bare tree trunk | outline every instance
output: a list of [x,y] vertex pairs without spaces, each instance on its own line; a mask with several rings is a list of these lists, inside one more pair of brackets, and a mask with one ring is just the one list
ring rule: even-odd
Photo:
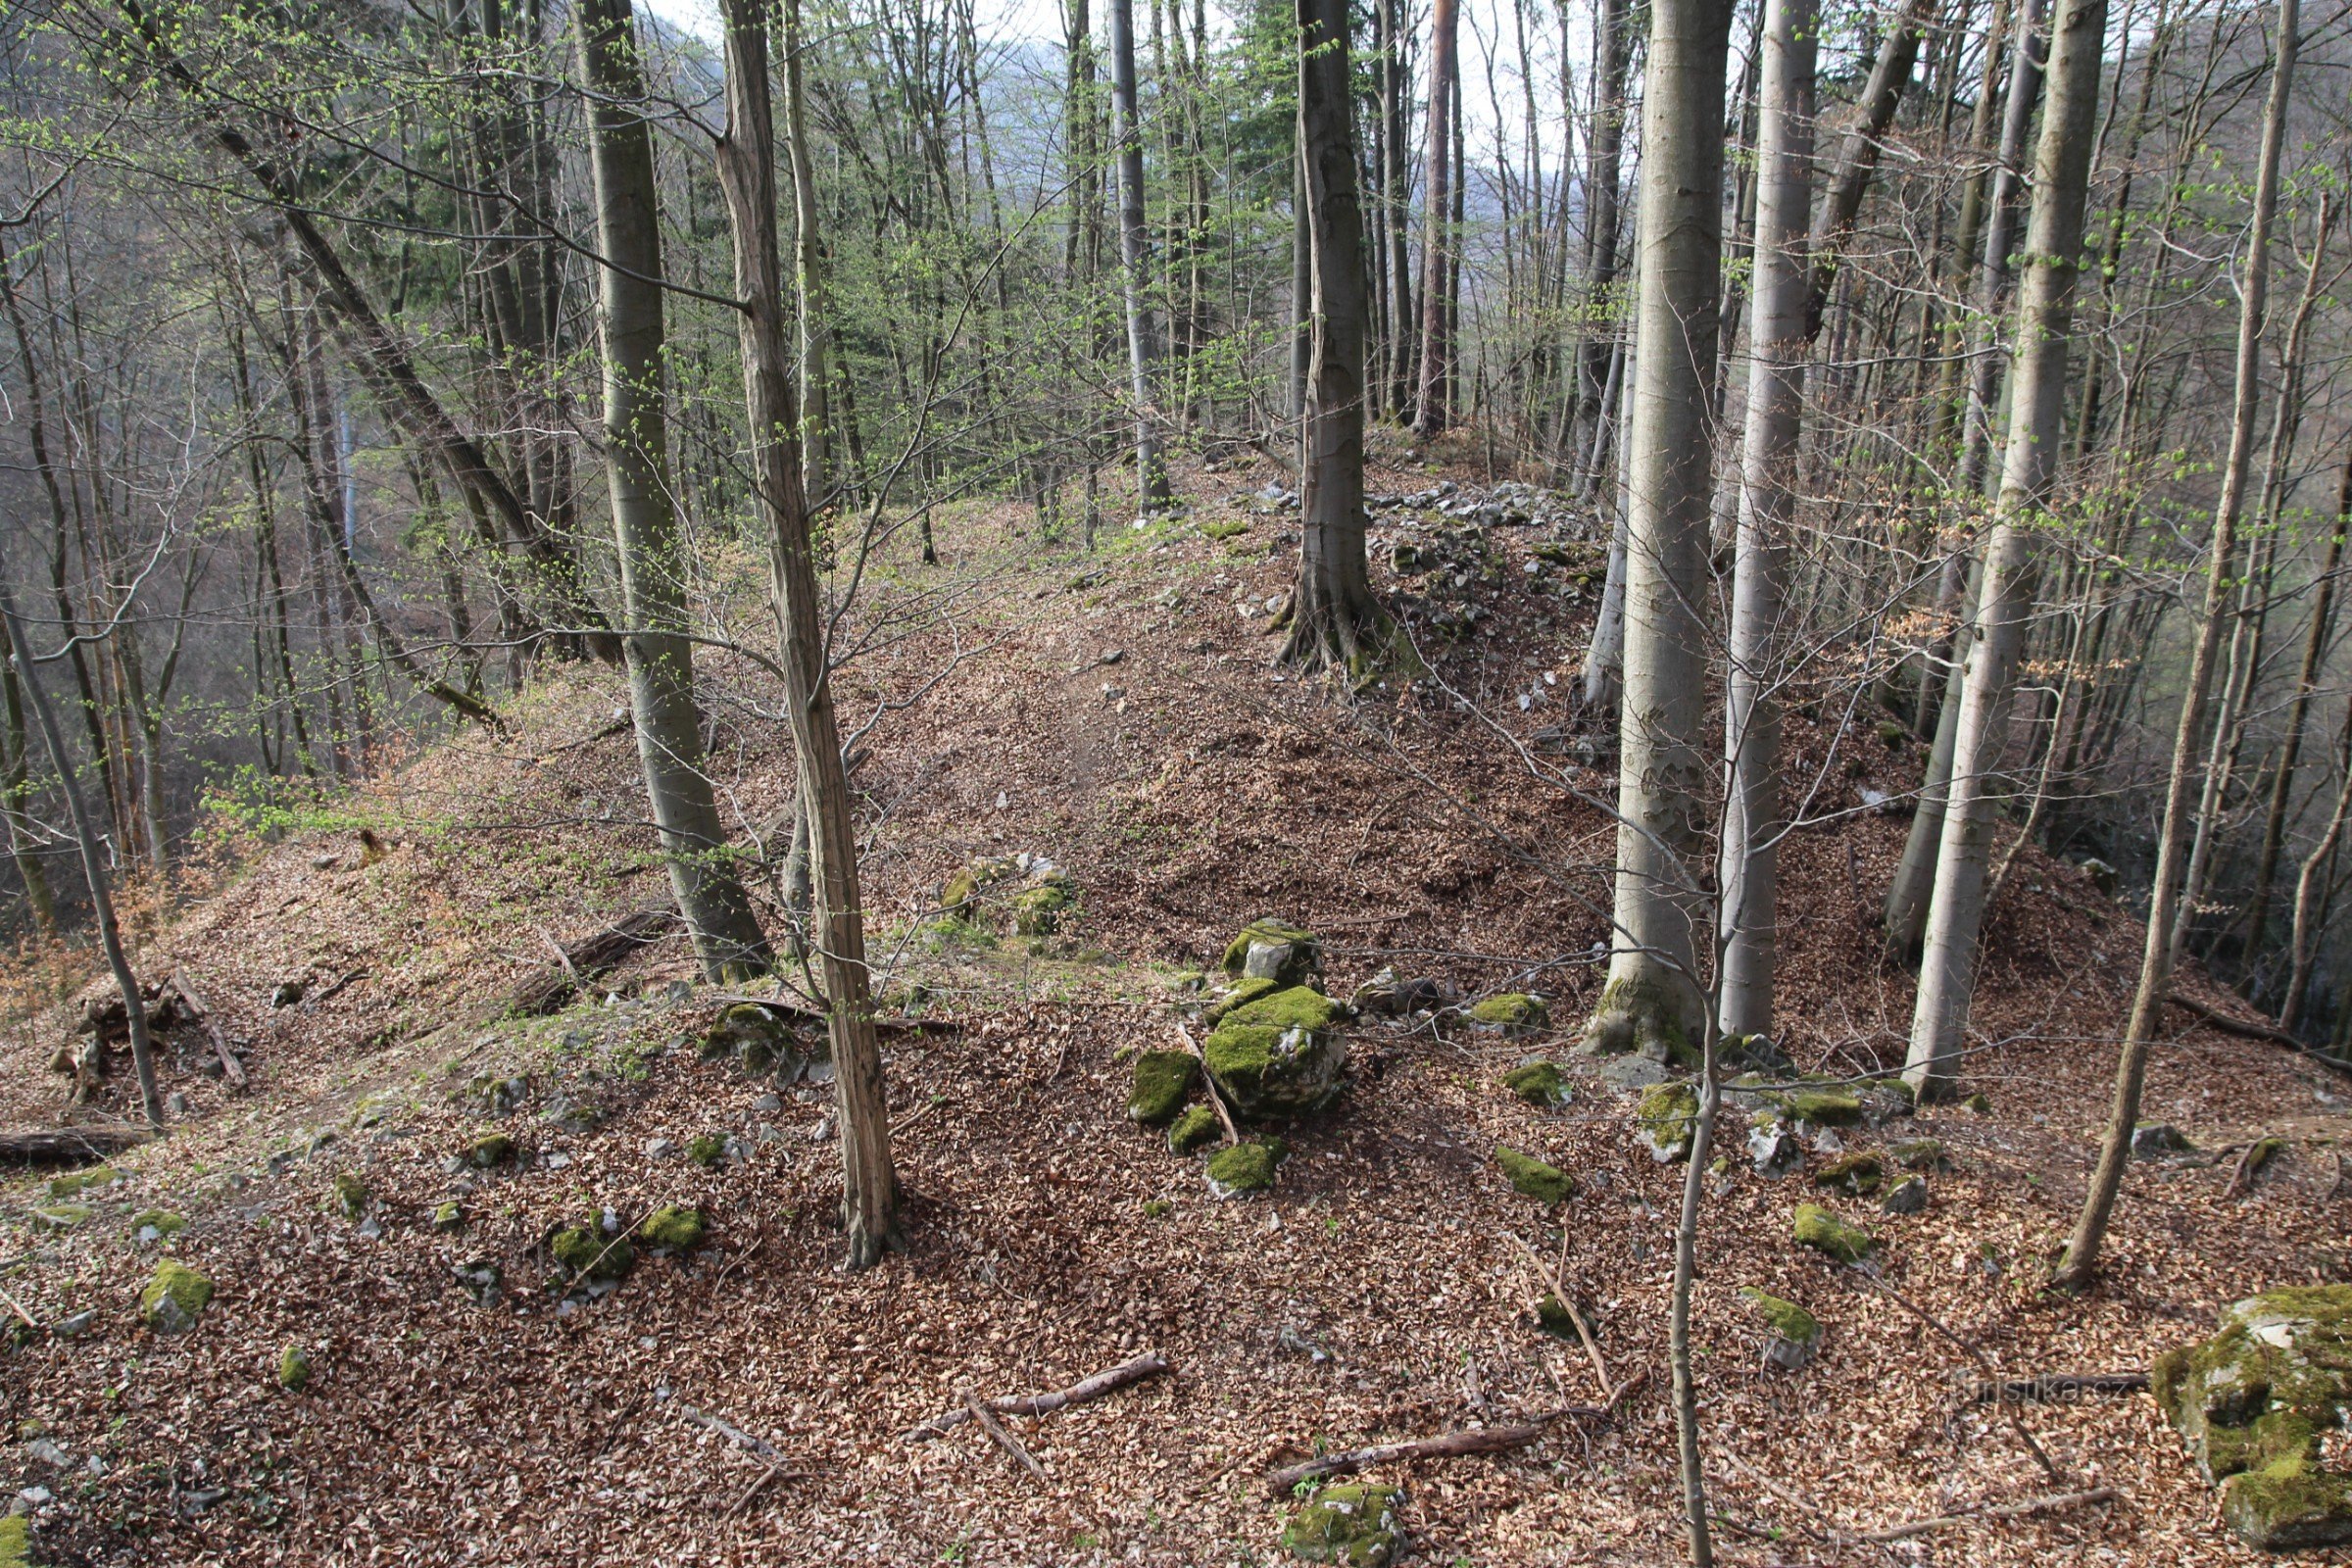
[[[1642,166],[1639,227],[1639,353],[1626,456],[1629,490],[1624,697],[1621,707],[1616,884],[1610,972],[1587,1037],[1600,1049],[1639,1049],[1657,1059],[1690,1058],[1707,1022],[1696,965],[1699,937],[1711,928],[1701,885],[1701,810],[1712,768],[1700,740],[1704,714],[1703,605],[1712,460],[1711,394],[1718,325],[1724,148],[1721,137],[1732,7],[1727,0],[1654,0],[1642,119]],[[1694,1551],[1703,1555],[1704,1519],[1693,1519]]]
[[1800,436],[1810,297],[1819,252],[1810,239],[1811,172],[1818,30],[1816,0],[1770,0],[1765,15],[1760,73],[1752,321],[1727,676],[1726,752],[1729,772],[1719,882],[1722,971],[1718,984],[1720,1031],[1728,1038],[1769,1034],[1772,1030],[1777,941],[1777,851],[1782,835],[1779,699],[1783,582],[1793,498],[1790,483]]
[[1141,130],[1133,38],[1133,0],[1108,0],[1112,63],[1123,283],[1132,393],[1136,406],[1136,445],[1140,504],[1147,512],[1166,506],[1172,496],[1155,430],[1152,375],[1157,357],[1157,338],[1149,299],[1152,260],[1146,217]]
[[778,244],[768,44],[762,0],[725,0],[727,127],[717,146],[718,171],[732,220],[742,357],[760,510],[770,532],[772,580],[801,794],[809,817],[815,933],[834,1058],[844,1175],[843,1216],[850,1268],[868,1267],[901,1242],[900,1191],[891,1156],[889,1112],[865,956],[853,809],[830,681],[827,624],[819,592],[798,443],[799,420],[781,312],[783,288]]
[[141,989],[131,968],[122,941],[110,890],[101,836],[81,791],[53,710],[38,679],[35,658],[4,575],[0,575],[0,612],[20,682],[30,705],[69,806],[103,950],[124,1004],[135,1072],[140,1089],[143,1109],[150,1126],[160,1131],[165,1121]]
[[1893,20],[1877,56],[1824,189],[1824,198],[1809,232],[1810,275],[1804,310],[1804,337],[1809,341],[1819,336],[1843,247],[1848,241],[1879,159],[1882,138],[1892,121],[1913,71],[1922,35],[1937,0],[1907,0],[1901,13]]
[[782,7],[782,75],[786,97],[786,133],[795,214],[795,278],[798,312],[798,347],[805,488],[812,506],[821,512],[835,498],[827,371],[826,329],[830,319],[815,181],[809,148],[799,6]]
[[1365,273],[1351,105],[1348,0],[1298,0],[1299,187],[1311,264],[1307,336],[1310,350],[1301,409],[1300,561],[1286,660],[1313,669],[1331,663],[1354,673],[1379,654],[1370,636],[1384,619],[1370,588],[1365,554],[1363,484]]
[[2352,811],[2352,706],[2348,710],[2335,749],[2334,765],[2339,779],[2334,807],[2320,840],[2301,862],[2296,882],[2289,941],[2290,962],[2285,994],[2279,1012],[2280,1027],[2291,1034],[2299,1028],[2308,993],[2322,923],[2319,917],[2327,872],[2343,838],[2348,811]]
[[58,935],[60,928],[54,894],[38,853],[30,848],[25,827],[33,796],[29,775],[29,752],[23,692],[13,660],[0,668],[0,687],[4,687],[7,733],[7,763],[5,776],[0,778],[0,813],[6,816],[6,833],[13,862],[24,886],[35,932],[45,938]]
[[[1615,282],[1619,242],[1623,134],[1631,58],[1626,0],[1596,0],[1594,18],[1596,59],[1588,147],[1586,187],[1589,206],[1584,254],[1584,313],[1580,400],[1585,419],[1594,427],[1594,450],[1597,454],[1599,428],[1610,414],[1610,399],[1605,385],[1619,333],[1609,331],[1603,317],[1609,292]],[[1587,482],[1597,483],[1597,473],[1588,469]]]
[[579,51],[583,75],[592,89],[590,148],[597,209],[607,471],[626,622],[622,636],[641,769],[671,883],[707,977],[724,982],[766,972],[773,956],[734,867],[706,768],[685,598],[686,563],[671,496],[665,407],[663,264],[651,131],[640,108],[647,92],[630,0],[578,0]]
[[2208,553],[2206,589],[2172,756],[2138,986],[2119,1058],[2113,1102],[2096,1169],[2057,1277],[2063,1288],[2078,1289],[2090,1282],[2117,1199],[2138,1111],[2148,1051],[2160,1025],[2179,953],[2173,930],[2181,887],[2192,774],[2232,582],[2236,538],[2254,434],[2269,269],[2269,252],[2298,43],[2299,0],[2278,0],[2274,59],[2241,289],[2230,441]]
[[2060,0],[2051,58],[2049,97],[2035,159],[2033,208],[2026,240],[2026,281],[2019,295],[2016,364],[2002,480],[1969,641],[1946,805],[1905,1077],[1923,1098],[1948,1091],[1960,1059],[1974,986],[1992,821],[1990,786],[2006,738],[2006,715],[2031,612],[2036,571],[2032,532],[2055,476],[2063,421],[2067,367],[2104,39],[2105,0]]
[[1414,403],[1414,430],[1426,438],[1446,428],[1446,388],[1450,371],[1447,257],[1452,248],[1450,229],[1453,122],[1451,100],[1456,88],[1458,17],[1456,0],[1433,0],[1431,16],[1431,50],[1428,71],[1428,112],[1425,173],[1419,371]]

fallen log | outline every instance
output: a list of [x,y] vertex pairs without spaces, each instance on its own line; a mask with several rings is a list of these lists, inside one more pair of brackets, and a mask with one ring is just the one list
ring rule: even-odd
[[1434,1437],[1377,1446],[1326,1455],[1272,1473],[1266,1480],[1270,1492],[1283,1494],[1301,1482],[1349,1473],[1380,1464],[1424,1458],[1460,1456],[1512,1450],[1529,1446],[1547,1434],[1556,1421],[1573,1418],[1597,1418],[1609,1415],[1626,1396],[1647,1379],[1644,1368],[1617,1387],[1607,1403],[1597,1406],[1569,1406],[1548,1412],[1532,1422],[1500,1427],[1468,1429]]
[[[1096,1374],[1065,1390],[991,1399],[982,1402],[991,1413],[1038,1417],[1068,1406],[1092,1402],[1119,1389],[1168,1373],[1171,1365],[1156,1352],[1149,1352],[1130,1361]],[[973,1419],[973,1409],[962,1404],[910,1428],[904,1436],[906,1442],[914,1442],[942,1437],[956,1426]]]
[[51,1130],[0,1130],[0,1163],[43,1167],[80,1166],[98,1162],[147,1142],[148,1134],[128,1128],[87,1127]]
[[2289,1032],[2265,1022],[2242,1019],[2187,997],[2176,993],[2168,996],[2168,1003],[2223,1033],[2245,1039],[2277,1045],[2340,1073],[2352,1074],[2352,1063],[2311,1047]]
[[2065,1372],[2042,1374],[2028,1378],[1979,1379],[1969,1387],[1967,1403],[1976,1404],[1990,1402],[2058,1402],[2088,1394],[2131,1393],[2145,1391],[2150,1385],[2146,1372]]
[[636,910],[611,925],[557,950],[558,961],[536,970],[513,990],[509,1003],[513,1011],[529,1017],[558,1011],[587,983],[614,968],[640,949],[663,937],[681,922],[673,905],[664,904]]

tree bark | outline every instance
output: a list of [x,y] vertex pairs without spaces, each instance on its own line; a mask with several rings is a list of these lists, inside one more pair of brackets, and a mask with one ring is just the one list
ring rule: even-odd
[[781,312],[783,289],[778,244],[768,44],[762,0],[725,0],[727,125],[717,145],[717,164],[733,228],[740,340],[760,512],[771,538],[771,576],[802,798],[808,807],[815,951],[819,958],[834,1059],[845,1187],[843,1208],[848,1267],[864,1268],[901,1242],[900,1188],[891,1159],[889,1113],[866,964],[853,811],[830,678],[828,643],[798,445],[799,420]]
[[2261,344],[2267,302],[2270,246],[2298,44],[2299,0],[2278,0],[2274,57],[2241,289],[2230,438],[2208,554],[2205,593],[2171,761],[2138,985],[2119,1058],[2112,1105],[2098,1163],[2056,1279],[2063,1288],[2080,1289],[2091,1279],[2120,1189],[2138,1111],[2147,1056],[2168,999],[2179,949],[2173,929],[2181,890],[2192,774],[2232,582],[2236,538],[2260,395]]
[[1891,122],[1911,76],[1922,37],[1937,0],[1908,0],[1883,41],[1824,189],[1824,198],[1809,232],[1810,275],[1804,309],[1804,337],[1809,341],[1818,337],[1837,276],[1840,253],[1850,236],[1879,158],[1882,137]]
[[1298,0],[1300,199],[1306,215],[1310,286],[1301,444],[1301,549],[1286,661],[1311,669],[1333,664],[1354,673],[1379,655],[1374,636],[1384,619],[1370,588],[1365,552],[1366,519],[1363,501],[1365,277],[1352,114],[1348,0]]
[[1156,434],[1152,378],[1157,358],[1157,337],[1149,298],[1152,262],[1145,204],[1143,155],[1133,37],[1133,0],[1108,0],[1112,66],[1123,286],[1132,396],[1136,406],[1136,447],[1140,505],[1148,512],[1166,506],[1172,496]]
[[2105,0],[2059,0],[2051,57],[2049,98],[2035,157],[2033,206],[2025,247],[2026,280],[2019,297],[2016,364],[2002,480],[1972,625],[1934,889],[1905,1077],[1923,1098],[1948,1092],[1959,1063],[1973,993],[1992,820],[1990,787],[2006,734],[2006,715],[2030,615],[2036,570],[2033,533],[2054,478],[2061,436],[2075,286],[2078,277],[2106,17]]
[[1706,1025],[1695,961],[1699,935],[1712,928],[1701,884],[1701,804],[1712,768],[1701,742],[1705,665],[1701,614],[1706,575],[1712,450],[1711,400],[1719,310],[1724,107],[1731,12],[1729,0],[1654,0],[1643,108],[1637,365],[1625,462],[1629,488],[1624,691],[1619,719],[1618,841],[1610,971],[1587,1037],[1604,1050],[1639,1049],[1659,1059],[1690,1056]]
[[1720,1030],[1726,1038],[1768,1034],[1772,1031],[1777,942],[1777,850],[1785,828],[1780,808],[1779,661],[1787,536],[1793,509],[1792,474],[1800,435],[1807,342],[1820,263],[1809,215],[1818,30],[1816,0],[1770,0],[1765,14],[1759,87],[1757,221],[1754,242],[1749,371],[1728,654],[1726,747],[1729,772],[1719,882],[1722,969],[1718,987]]
[[630,0],[578,0],[578,45],[583,74],[592,90],[590,147],[600,254],[599,326],[603,349],[606,466],[627,627],[622,637],[640,765],[668,875],[707,978],[720,982],[744,980],[770,967],[773,956],[733,863],[706,766],[684,591],[687,563],[679,540],[667,453],[663,264],[651,131],[641,108],[647,91]]
[[1452,98],[1457,89],[1457,0],[1433,0],[1431,16],[1431,51],[1428,69],[1428,112],[1425,171],[1420,348],[1413,429],[1426,439],[1446,427],[1446,389],[1450,372],[1447,256],[1451,249],[1450,217],[1452,202]]
[[0,615],[20,681],[33,713],[69,806],[101,944],[124,1006],[135,1072],[146,1119],[159,1132],[165,1125],[164,1106],[157,1080],[142,990],[126,956],[114,909],[101,836],[83,795],[52,707],[39,680],[34,655],[5,576],[0,574]]

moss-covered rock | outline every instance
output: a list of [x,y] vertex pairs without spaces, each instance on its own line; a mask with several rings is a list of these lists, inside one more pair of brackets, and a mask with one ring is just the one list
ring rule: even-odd
[[1548,1020],[1547,1006],[1540,997],[1520,993],[1505,993],[1485,998],[1473,1004],[1467,1012],[1474,1026],[1490,1031],[1512,1035],[1531,1033],[1543,1028]]
[[1882,1210],[1889,1215],[1902,1216],[1923,1212],[1928,1206],[1931,1195],[1928,1183],[1922,1176],[1913,1175],[1904,1178],[1887,1191],[1882,1200]]
[[1689,1158],[1699,1109],[1697,1093],[1689,1083],[1671,1082],[1653,1086],[1638,1100],[1635,1110],[1638,1139],[1661,1164]]
[[111,1185],[121,1179],[121,1173],[109,1166],[99,1165],[50,1178],[47,1184],[48,1197],[53,1200],[70,1200],[92,1189]]
[[549,1241],[549,1250],[568,1283],[581,1284],[620,1280],[633,1268],[636,1258],[633,1245],[625,1235],[607,1238],[597,1226],[583,1225],[559,1230]]
[[1794,1212],[1792,1235],[1797,1243],[1820,1251],[1840,1263],[1856,1263],[1870,1255],[1873,1244],[1868,1234],[1818,1205],[1800,1204]]
[[431,1221],[433,1229],[438,1232],[451,1233],[462,1230],[466,1223],[466,1213],[462,1204],[454,1200],[442,1203],[435,1208]]
[[686,1146],[686,1156],[694,1163],[706,1169],[715,1167],[725,1157],[727,1141],[723,1135],[715,1133],[704,1133],[690,1139]]
[[1753,1287],[1743,1287],[1738,1292],[1750,1310],[1762,1319],[1770,1333],[1763,1351],[1769,1362],[1789,1371],[1800,1370],[1815,1358],[1822,1334],[1820,1322],[1802,1306]]
[[705,1222],[700,1210],[691,1207],[663,1206],[651,1213],[638,1228],[637,1237],[656,1251],[686,1252],[700,1247],[705,1235]]
[[144,1246],[154,1245],[168,1241],[186,1228],[187,1222],[183,1216],[171,1211],[155,1209],[142,1212],[131,1219],[128,1228],[134,1243]]
[[1224,1200],[1273,1188],[1277,1167],[1288,1152],[1281,1140],[1250,1140],[1222,1149],[1208,1158],[1203,1172],[1212,1197]]
[[31,1568],[29,1525],[28,1518],[23,1514],[0,1515],[0,1568]]
[[1841,1089],[1826,1088],[1799,1088],[1786,1092],[1780,1100],[1788,1117],[1818,1126],[1846,1126],[1863,1120],[1864,1107],[1858,1096]]
[[1988,1096],[1981,1091],[1970,1094],[1959,1102],[1962,1108],[1980,1116],[1990,1116],[1993,1112],[1993,1107]]
[[1504,1146],[1497,1146],[1494,1156],[1516,1192],[1547,1204],[1565,1202],[1576,1191],[1576,1183],[1568,1174],[1544,1162]]
[[2147,1160],[2192,1152],[2193,1147],[2187,1137],[2172,1124],[2149,1121],[2135,1123],[2131,1142],[2131,1153],[2134,1159]]
[[1017,935],[1048,936],[1058,932],[1076,905],[1075,884],[1064,874],[1057,871],[1050,873],[1012,896],[1007,902]]
[[1200,1061],[1190,1051],[1156,1050],[1141,1052],[1136,1059],[1127,1113],[1130,1119],[1148,1125],[1161,1125],[1175,1117],[1199,1081]]
[[1867,1196],[1877,1192],[1884,1183],[1885,1173],[1883,1162],[1874,1152],[1856,1152],[1834,1160],[1813,1174],[1814,1186],[1855,1197]]
[[211,1280],[175,1258],[167,1257],[158,1263],[154,1273],[139,1298],[140,1316],[149,1328],[160,1334],[180,1334],[194,1329],[216,1294]]
[[39,1205],[29,1210],[27,1216],[29,1227],[36,1232],[62,1232],[76,1229],[94,1217],[95,1210],[88,1205],[67,1202],[56,1202]]
[[1305,986],[1294,986],[1268,994],[1228,1013],[1203,1044],[1207,1069],[1231,1105],[1244,1117],[1287,1117],[1321,1107],[1337,1095],[1346,1057],[1345,1044],[1336,1029],[1340,1009],[1331,1000]]
[[1580,1340],[1574,1316],[1563,1302],[1552,1293],[1546,1292],[1537,1302],[1535,1310],[1538,1326],[1544,1333],[1565,1341],[1576,1342]]
[[1396,1511],[1403,1491],[1394,1487],[1349,1484],[1324,1487],[1295,1512],[1283,1533],[1285,1548],[1305,1561],[1343,1565],[1347,1568],[1386,1568],[1398,1554],[1400,1526]]
[[1574,1096],[1558,1065],[1545,1059],[1526,1063],[1503,1076],[1502,1083],[1516,1096],[1534,1105],[1544,1108],[1555,1108],[1569,1104]]
[[1226,972],[1245,977],[1272,979],[1283,987],[1305,986],[1320,970],[1320,942],[1312,933],[1277,918],[1263,917],[1245,925],[1229,945],[1221,961]]
[[729,1004],[717,1018],[700,1053],[704,1059],[732,1058],[744,1072],[756,1074],[769,1071],[787,1056],[800,1054],[802,1043],[783,1014],[756,1002],[739,1002]]
[[461,1157],[467,1166],[477,1169],[490,1169],[509,1162],[514,1154],[514,1141],[504,1133],[490,1132],[474,1139],[464,1151]]
[[1896,1164],[1907,1170],[1946,1170],[1951,1166],[1943,1143],[1934,1138],[1919,1138],[1899,1142],[1888,1147],[1886,1152]]
[[368,1184],[355,1172],[344,1172],[335,1177],[332,1184],[332,1200],[336,1209],[348,1219],[357,1220],[365,1214],[371,1197]]
[[312,1376],[313,1368],[309,1355],[299,1346],[287,1345],[281,1352],[277,1374],[279,1385],[288,1392],[298,1392],[306,1387]]
[[2216,1336],[2164,1353],[2151,1366],[2151,1389],[2159,1405],[2185,1439],[2208,1478],[2221,1487],[2223,1519],[2246,1542],[2264,1549],[2290,1550],[2352,1543],[2352,1473],[2330,1463],[2323,1443],[2352,1421],[2352,1286],[2290,1287],[2235,1302],[2223,1313]]
[[947,878],[940,891],[940,905],[943,912],[954,914],[967,912],[979,896],[998,884],[1015,878],[1021,870],[1019,859],[1014,857],[977,858],[960,867]]
[[1205,1105],[1192,1105],[1180,1112],[1169,1126],[1168,1139],[1171,1151],[1177,1153],[1189,1153],[1218,1141],[1222,1128],[1212,1109]]

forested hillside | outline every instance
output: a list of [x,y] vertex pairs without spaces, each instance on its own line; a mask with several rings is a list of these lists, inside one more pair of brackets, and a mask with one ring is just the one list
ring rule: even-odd
[[7,14],[0,180],[0,923],[17,955],[0,989],[0,1387],[18,1477],[0,1562],[2227,1562],[2352,1544],[2352,1251],[2344,1244],[2352,712],[2335,593],[2351,513],[2345,13],[2289,0],[1707,0],[1021,7],[721,0],[714,10],[48,0]]

